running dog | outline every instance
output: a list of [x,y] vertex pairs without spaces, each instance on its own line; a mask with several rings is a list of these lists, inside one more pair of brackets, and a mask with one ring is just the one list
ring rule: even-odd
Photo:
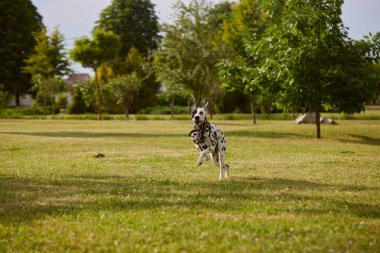
[[205,159],[208,160],[207,154],[210,154],[214,165],[220,168],[219,180],[223,180],[229,177],[229,166],[224,163],[225,154],[226,150],[226,139],[222,130],[215,125],[208,122],[206,118],[206,111],[208,104],[207,102],[206,105],[202,107],[193,106],[191,111],[192,119],[194,123],[194,128],[189,134],[189,136],[196,147],[200,151],[200,155],[198,159],[198,166],[202,165],[202,164]]

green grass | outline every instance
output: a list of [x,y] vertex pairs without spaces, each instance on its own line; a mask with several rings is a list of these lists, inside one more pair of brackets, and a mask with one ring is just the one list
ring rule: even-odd
[[[315,125],[296,125],[288,121],[259,121],[257,126],[252,126],[249,121],[213,121],[226,132],[228,142],[227,161],[231,168],[232,179],[218,182],[218,169],[207,162],[200,167],[196,166],[198,153],[186,134],[192,129],[191,121],[133,120],[126,121],[24,120],[0,120],[0,252],[378,252],[380,245],[380,121],[340,121],[334,126],[322,126],[322,140],[314,139]],[[94,158],[100,152],[104,158]]]

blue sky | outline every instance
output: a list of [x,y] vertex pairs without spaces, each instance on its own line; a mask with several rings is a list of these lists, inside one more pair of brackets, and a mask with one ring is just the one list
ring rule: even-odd
[[[49,31],[58,26],[60,31],[64,34],[67,42],[67,48],[71,48],[73,43],[74,39],[84,35],[89,35],[94,26],[95,21],[98,20],[99,14],[104,8],[110,4],[111,0],[31,0],[37,8],[39,12],[43,17],[43,21]],[[370,32],[375,33],[380,32],[380,0],[345,0],[342,11],[342,18],[345,26],[349,28],[349,36],[354,39],[359,39]],[[168,21],[173,12],[172,9],[177,0],[151,0],[156,6],[156,12],[161,22]],[[77,65],[73,68],[78,71],[84,71]],[[183,0],[182,2],[188,3],[191,0]],[[220,1],[213,1],[214,3]]]

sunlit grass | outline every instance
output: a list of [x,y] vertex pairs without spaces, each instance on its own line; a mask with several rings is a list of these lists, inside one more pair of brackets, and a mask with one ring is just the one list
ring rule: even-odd
[[[187,136],[192,127],[191,121],[83,121],[61,120],[0,120],[0,252],[187,252],[376,252],[380,245],[380,121],[339,121],[337,126],[322,126],[322,140],[314,139],[315,125],[296,125],[289,121],[259,121],[258,126],[252,126],[249,121],[215,121],[225,132],[228,140],[227,161],[231,168],[232,179],[218,182],[218,169],[209,162],[200,167],[196,166],[198,153]],[[100,152],[104,158],[94,158]]]

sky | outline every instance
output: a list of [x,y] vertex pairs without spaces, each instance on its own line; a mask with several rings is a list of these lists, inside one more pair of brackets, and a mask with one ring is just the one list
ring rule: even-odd
[[[75,39],[82,36],[90,34],[96,22],[99,18],[100,12],[110,4],[112,0],[32,0],[33,4],[37,7],[38,11],[43,17],[43,22],[49,31],[53,30],[56,26],[64,34],[66,41],[67,48],[71,49]],[[375,33],[380,32],[380,0],[345,0],[342,9],[342,18],[344,25],[348,28],[349,36],[354,39],[359,39],[370,32]],[[160,22],[169,22],[170,18],[173,13],[173,7],[177,0],[150,0],[156,6],[155,10]],[[90,70],[84,69],[77,64],[73,66],[74,71],[81,72],[91,72]],[[181,0],[185,3],[189,3],[191,0]],[[214,3],[220,2],[220,0],[213,0]]]

